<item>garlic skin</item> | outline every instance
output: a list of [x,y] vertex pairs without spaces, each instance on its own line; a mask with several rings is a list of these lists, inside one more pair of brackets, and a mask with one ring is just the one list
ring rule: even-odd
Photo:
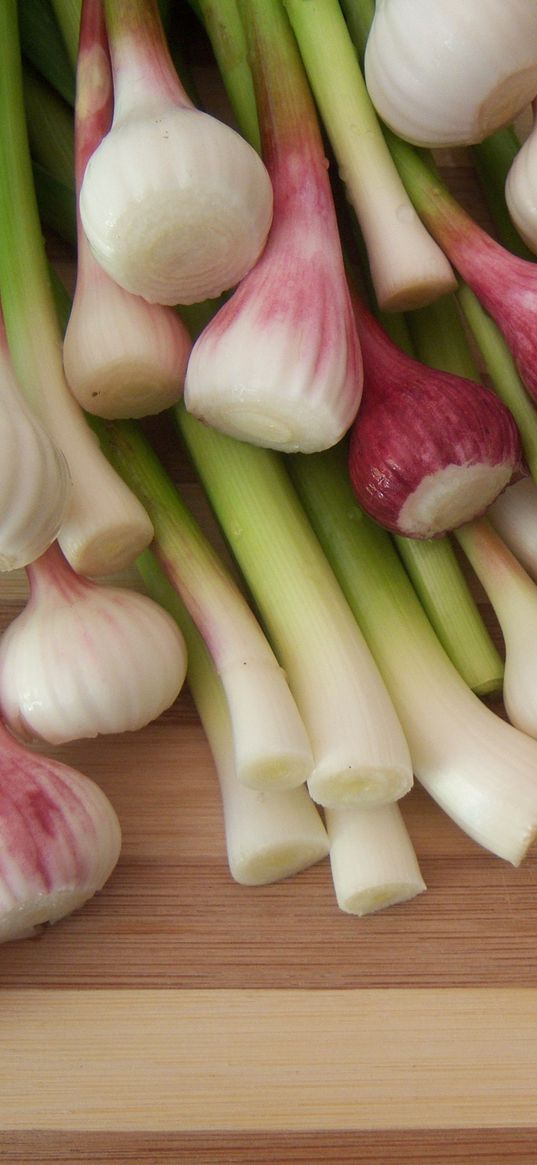
[[429,0],[377,0],[364,58],[365,79],[371,99],[379,115],[391,129],[408,141],[418,146],[439,147],[476,144],[516,117],[537,94],[537,5],[532,0]]
[[534,119],[532,130],[520,148],[511,166],[506,180],[505,195],[507,206],[514,225],[523,240],[533,253],[537,254],[537,119]]
[[186,675],[186,651],[182,635],[173,618],[147,596],[128,590],[94,583],[73,573],[55,543],[40,560],[29,568],[30,598],[22,613],[9,625],[0,642],[0,706],[6,723],[19,737],[42,740],[54,745],[100,734],[138,730],[160,715],[178,696]]
[[5,349],[2,343],[3,326],[0,321],[0,489],[1,507],[0,530],[0,571],[9,571],[26,566],[43,553],[57,536],[70,500],[70,476],[65,458],[31,411],[18,386]]
[[175,404],[182,396],[186,367],[192,344],[189,334],[180,317],[172,308],[150,303],[124,290],[99,267],[81,231],[79,235],[77,283],[63,345],[64,370],[69,387],[78,402],[86,411],[106,419],[137,418],[157,414]]
[[152,302],[166,305],[189,304],[216,297],[239,282],[255,263],[263,249],[272,218],[272,188],[266,168],[254,149],[235,131],[212,116],[194,108],[178,107],[168,104],[150,109],[146,116],[138,109],[115,123],[87,164],[80,195],[80,212],[84,230],[97,261],[123,288]]
[[91,780],[65,764],[30,751],[14,739],[0,723],[0,943],[30,937],[48,923],[53,923],[80,907],[102,888],[116,865],[121,849],[121,830],[115,811],[101,789]]

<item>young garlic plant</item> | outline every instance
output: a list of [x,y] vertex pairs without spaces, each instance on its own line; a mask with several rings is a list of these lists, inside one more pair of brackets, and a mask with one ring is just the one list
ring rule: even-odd
[[0,571],[7,571],[26,566],[43,553],[56,537],[69,503],[70,481],[66,460],[31,411],[18,386],[11,363],[2,317],[0,312],[0,489],[1,507],[0,530]]
[[0,707],[7,725],[22,738],[39,739],[54,745],[103,733],[134,731],[156,718],[176,700],[186,675],[186,651],[183,637],[171,616],[148,597],[123,588],[96,584],[74,572],[55,543],[44,555],[26,568],[31,592],[25,608],[9,625],[0,641]]
[[[179,315],[170,307],[150,303],[120,287],[97,262],[89,246],[78,213],[77,218],[77,275],[72,307],[64,337],[63,360],[67,381],[74,396],[85,410],[104,418],[137,417],[158,413],[176,402],[182,395],[187,360],[192,346],[189,334]],[[75,111],[75,164],[77,199],[80,191],[87,163],[109,128],[112,116],[112,81],[103,11],[100,0],[86,0],[82,8]]]
[[505,647],[505,663],[503,693],[504,705],[511,723],[532,737],[537,737],[537,666],[533,647],[537,636],[537,585],[485,518],[458,529],[456,536],[466,556],[486,591],[501,628]]
[[[263,156],[274,187],[274,214],[267,244],[260,259],[198,337],[188,365],[185,386],[185,405],[194,416],[233,437],[286,452],[319,450],[335,444],[349,428],[360,403],[362,380],[361,354],[351,307],[323,144],[309,87],[285,12],[275,0],[239,3],[247,38],[251,68],[257,92]],[[221,37],[228,40],[235,32],[219,18]]]
[[349,200],[356,213],[367,250],[372,280],[379,307],[384,310],[406,310],[431,302],[455,287],[455,278],[448,259],[419,219],[390,158],[379,122],[368,93],[353,43],[338,0],[282,0],[294,31],[319,112],[333,149]]
[[361,916],[407,901],[426,890],[414,849],[398,804],[392,804],[366,809],[350,806],[326,809],[325,817],[330,843],[330,859],[332,878],[339,908],[345,912]]
[[0,119],[6,131],[0,134],[0,287],[6,332],[17,381],[38,418],[66,457],[72,482],[69,504],[57,537],[73,568],[88,575],[103,575],[124,569],[152,539],[152,524],[138,500],[108,464],[66,382],[62,360],[62,344],[34,188],[23,101],[20,51],[16,4],[0,4]]
[[0,942],[27,938],[79,908],[101,889],[114,869],[120,853],[121,833],[118,819],[107,797],[93,781],[63,763],[41,755],[21,745],[0,721]]
[[417,146],[440,147],[478,143],[499,128],[512,122],[537,93],[537,6],[530,0],[433,0],[377,0],[365,53],[365,77],[369,93],[379,115],[393,131]]
[[181,84],[170,57],[155,0],[106,0],[105,7],[113,73],[114,113],[112,127],[88,162],[80,194],[80,210],[83,226],[97,260],[122,287],[150,301],[167,305],[188,304],[214,297],[238,283],[257,260],[265,244],[272,217],[272,189],[267,171],[256,151],[236,131],[214,117],[196,109]]

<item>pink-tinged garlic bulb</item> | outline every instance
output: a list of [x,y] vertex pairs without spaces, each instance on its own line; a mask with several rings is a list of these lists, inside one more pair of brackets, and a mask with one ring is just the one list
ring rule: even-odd
[[54,744],[101,734],[136,730],[155,719],[177,699],[186,675],[186,648],[177,624],[156,602],[134,591],[97,584],[74,573],[54,543],[43,557],[27,568],[31,593],[25,609],[13,620],[0,641],[0,708],[8,726],[21,737],[38,739]]
[[115,867],[120,854],[121,832],[116,814],[105,794],[93,781],[66,765],[30,750],[14,739],[0,722],[0,943],[30,937],[46,924],[55,922],[80,907],[102,888]]
[[113,72],[114,110],[113,125],[87,164],[80,196],[80,211],[84,228],[97,262],[125,289],[152,302],[168,305],[188,304],[216,296],[237,283],[253,265],[263,249],[272,218],[272,188],[266,168],[255,150],[234,130],[215,117],[196,109],[186,94],[171,62],[160,22],[156,0],[128,0],[119,5],[113,0],[105,5]]
[[188,364],[185,386],[185,405],[194,416],[232,437],[285,452],[314,452],[335,445],[349,429],[360,402],[362,383],[362,360],[346,279],[326,160],[314,104],[290,27],[282,9],[248,3],[243,12],[257,94],[264,157],[274,190],[274,213],[270,234],[261,258],[198,338]]
[[17,383],[10,360],[2,318],[0,313],[0,571],[7,571],[26,566],[44,552],[57,535],[69,502],[70,480],[66,460],[31,411]]
[[415,538],[435,538],[482,514],[520,469],[522,456],[519,434],[513,416],[493,391],[478,383],[427,366],[401,352],[356,297],[355,308],[364,359],[364,393],[359,411],[351,431],[349,449],[349,472],[355,494],[367,513],[391,532]]
[[[77,215],[77,277],[72,307],[65,334],[63,352],[65,374],[72,393],[85,410],[104,418],[130,418],[156,414],[176,403],[182,395],[186,366],[192,343],[186,327],[178,314],[170,307],[150,303],[119,286],[95,260]],[[86,0],[82,8],[75,109],[75,163],[77,196],[80,190],[87,163],[109,129],[112,116],[112,79],[101,0]]]

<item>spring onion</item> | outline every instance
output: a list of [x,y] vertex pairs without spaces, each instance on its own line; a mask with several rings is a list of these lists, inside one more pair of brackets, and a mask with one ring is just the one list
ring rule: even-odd
[[518,232],[533,254],[537,253],[537,104],[534,101],[533,114],[533,121],[530,133],[519,149],[513,161],[506,179],[505,192],[506,203],[512,220]]
[[326,809],[325,814],[330,843],[330,860],[332,876],[337,902],[342,911],[360,916],[404,902],[423,892],[426,888],[411,841],[398,803],[367,809],[350,806]]
[[150,301],[170,305],[214,297],[237,283],[253,265],[264,247],[272,216],[272,190],[269,177],[257,152],[230,126],[194,107],[172,64],[155,0],[110,0],[105,6],[113,72],[114,112],[113,125],[86,166],[80,197],[80,211],[84,229],[97,260],[120,285]]
[[[347,432],[360,403],[362,380],[361,356],[345,274],[337,222],[315,108],[292,33],[279,0],[250,0],[240,8],[247,37],[250,63],[257,94],[263,157],[274,188],[274,213],[269,237],[261,258],[199,336],[189,361],[185,385],[185,406],[197,418],[234,437],[287,452],[320,450],[336,443]],[[228,41],[233,34],[233,27],[221,31]]]
[[[72,308],[64,338],[63,361],[68,385],[79,404],[89,412],[102,417],[135,417],[158,413],[176,402],[182,395],[187,360],[191,349],[190,336],[178,313],[170,307],[150,303],[120,287],[96,262],[78,218],[77,275]],[[112,82],[107,50],[106,33],[100,1],[84,4],[81,27],[75,111],[76,171],[77,190],[79,194],[87,163],[109,128],[112,111]]]
[[107,797],[95,783],[67,765],[32,751],[16,740],[0,721],[0,943],[30,937],[83,905],[105,884],[116,864],[120,853],[121,835],[118,819]]
[[537,487],[533,478],[526,478],[510,486],[493,504],[489,509],[487,517],[497,532],[529,574],[537,581]]

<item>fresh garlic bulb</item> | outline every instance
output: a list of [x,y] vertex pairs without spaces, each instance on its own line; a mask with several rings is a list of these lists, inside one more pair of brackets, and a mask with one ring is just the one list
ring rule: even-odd
[[537,94],[537,5],[534,0],[393,0],[377,0],[365,54],[365,77],[369,93],[379,115],[397,134],[416,145],[435,147],[475,144],[515,118]]
[[101,789],[92,781],[67,765],[35,753],[14,739],[0,722],[0,943],[30,937],[45,924],[53,923],[80,907],[102,888],[117,863],[121,845],[121,830],[114,809]]
[[63,353],[65,375],[72,393],[85,411],[104,418],[137,418],[158,413],[176,403],[182,396],[186,366],[192,344],[189,334],[180,317],[172,308],[150,303],[124,290],[99,267],[90,252],[84,263],[86,278],[82,272],[81,255],[84,243],[80,238],[77,284],[71,313],[65,335]]
[[519,234],[531,251],[537,254],[537,118],[535,115],[532,129],[521,146],[510,168],[505,185],[505,198],[511,218]]
[[44,556],[27,569],[30,585],[30,598],[24,610],[7,628],[0,643],[0,705],[7,725],[21,737],[36,738],[55,744],[99,734],[137,730],[159,716],[177,698],[186,674],[186,651],[182,635],[172,617],[147,596],[125,589],[97,584],[74,573],[55,543]]
[[69,501],[70,481],[66,460],[31,411],[18,387],[9,359],[1,320],[0,322],[0,489],[1,507],[0,530],[0,571],[7,571],[26,566],[45,551],[57,535]]
[[154,303],[167,305],[188,304],[216,296],[238,283],[255,263],[264,246],[272,218],[272,186],[265,166],[254,148],[227,124],[195,107],[182,86],[169,54],[156,2],[118,4],[106,1],[105,7],[114,86],[114,114],[111,128],[88,161],[81,188],[79,206],[83,226],[97,262],[124,288]]

